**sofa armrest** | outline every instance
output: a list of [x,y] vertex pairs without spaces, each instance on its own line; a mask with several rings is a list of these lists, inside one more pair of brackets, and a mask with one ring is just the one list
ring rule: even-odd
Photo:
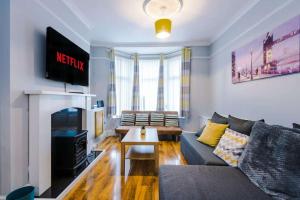
[[182,133],[192,134],[196,134],[197,132],[198,131],[194,131],[182,130]]
[[205,127],[204,125],[203,127],[199,129],[196,131],[187,131],[183,130],[183,133],[192,134],[193,134],[198,137],[201,135]]

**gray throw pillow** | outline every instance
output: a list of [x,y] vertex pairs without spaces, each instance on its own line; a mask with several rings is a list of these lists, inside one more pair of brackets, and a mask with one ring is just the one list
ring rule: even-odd
[[225,117],[215,112],[214,113],[211,119],[211,122],[215,123],[224,124],[228,124],[228,118]]
[[293,128],[296,129],[300,129],[300,124],[294,123],[293,124]]
[[300,199],[300,135],[292,131],[275,126],[268,125],[262,122],[256,122],[252,129],[252,131],[247,145],[239,160],[238,168],[257,186],[275,199]]
[[202,126],[195,134],[195,136],[200,137],[200,135],[201,135],[203,131],[206,126],[207,125]]
[[[248,120],[242,119],[229,115],[228,120],[230,130],[231,129],[238,132],[249,136],[251,132],[253,126],[255,122],[255,121]],[[264,122],[263,118],[262,120],[258,120]]]
[[291,128],[285,127],[278,125],[272,125],[275,127],[286,130],[291,131],[297,133],[299,133],[300,135],[300,129],[295,128]]

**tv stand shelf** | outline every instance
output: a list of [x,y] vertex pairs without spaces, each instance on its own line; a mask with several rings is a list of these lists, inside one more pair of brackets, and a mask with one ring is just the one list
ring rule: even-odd
[[26,90],[25,89],[24,94],[29,95],[57,95],[74,96],[79,96],[92,97],[96,97],[96,95],[94,94],[88,94],[72,93],[56,91],[39,90]]

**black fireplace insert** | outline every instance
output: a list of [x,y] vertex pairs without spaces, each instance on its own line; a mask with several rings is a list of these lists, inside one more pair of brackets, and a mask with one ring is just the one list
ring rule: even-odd
[[40,196],[38,197],[45,198],[54,198],[58,197],[61,192],[73,181],[100,155],[101,151],[92,151],[87,157],[87,130],[82,130],[82,109],[78,108],[66,108],[51,115],[51,132],[52,136],[51,145],[51,162],[52,166],[51,183],[51,187]]

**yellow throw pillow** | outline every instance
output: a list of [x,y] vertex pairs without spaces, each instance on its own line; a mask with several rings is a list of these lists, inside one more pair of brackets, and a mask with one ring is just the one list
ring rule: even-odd
[[228,124],[223,124],[213,123],[210,121],[208,121],[205,128],[200,136],[197,140],[201,142],[210,146],[215,147],[218,143],[220,139],[225,132],[226,128],[230,127],[229,126]]

